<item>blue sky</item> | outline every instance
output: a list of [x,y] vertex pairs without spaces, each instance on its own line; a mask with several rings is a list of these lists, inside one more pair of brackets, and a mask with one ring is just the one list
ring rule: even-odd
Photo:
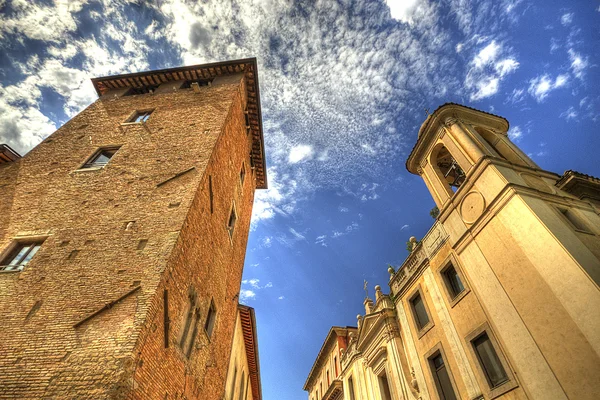
[[427,110],[448,102],[457,102],[507,117],[511,124],[510,137],[543,168],[561,173],[570,168],[599,177],[600,71],[600,1],[455,0],[378,0],[333,0],[302,2],[275,0],[203,1],[163,0],[152,5],[145,1],[0,1],[0,143],[7,143],[24,154],[96,98],[90,77],[254,56],[258,58],[270,190],[257,192],[241,295],[244,303],[256,308],[264,399],[305,399],[303,384],[330,325],[354,325],[364,297],[363,280],[387,289],[387,264],[400,265],[406,256],[405,241],[412,235],[421,238],[433,223],[428,213],[434,204],[421,179],[406,172],[404,164]]

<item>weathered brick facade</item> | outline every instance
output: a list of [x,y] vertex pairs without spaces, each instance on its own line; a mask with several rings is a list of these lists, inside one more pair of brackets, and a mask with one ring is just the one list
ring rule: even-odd
[[[243,60],[188,69],[179,76],[194,78],[202,72],[214,79],[211,86],[174,90],[168,86],[177,79],[177,72],[161,71],[166,83],[154,93],[114,97],[110,91],[17,161],[0,165],[0,264],[17,242],[34,237],[46,238],[37,254],[21,272],[0,271],[0,398],[220,399],[223,395],[236,316],[237,304],[255,187],[265,187],[264,165],[255,60]],[[197,331],[189,359],[179,344],[193,291],[199,317],[192,318]],[[100,146],[121,146],[105,168],[76,171]],[[122,125],[135,110],[154,110],[146,123]],[[204,329],[211,300],[216,310],[216,321],[210,339]],[[152,78],[121,79],[124,86],[148,83]],[[234,202],[237,218],[232,236],[227,227]],[[165,316],[168,320],[168,348],[165,339]],[[104,93],[108,87],[94,82]],[[240,174],[243,167],[246,175],[242,184]],[[169,312],[164,309],[166,290]],[[250,119],[243,113],[248,108]]]

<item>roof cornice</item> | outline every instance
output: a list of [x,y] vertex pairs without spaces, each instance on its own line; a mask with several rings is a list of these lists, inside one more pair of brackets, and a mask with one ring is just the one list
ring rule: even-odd
[[99,97],[111,90],[159,85],[166,82],[185,80],[200,80],[240,73],[244,73],[246,81],[246,87],[248,103],[248,112],[250,119],[250,131],[252,135],[252,156],[256,169],[257,189],[267,189],[267,181],[266,160],[264,144],[262,117],[260,98],[260,93],[256,58],[243,59],[164,69],[92,78],[93,85]]

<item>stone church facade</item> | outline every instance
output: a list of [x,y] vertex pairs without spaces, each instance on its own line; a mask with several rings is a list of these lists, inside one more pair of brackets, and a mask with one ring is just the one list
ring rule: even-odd
[[[7,146],[0,146],[0,327],[0,399],[74,398],[81,399],[223,399],[235,333],[240,324],[239,293],[255,189],[267,187],[256,59],[248,59],[92,79],[100,98],[21,158]],[[246,359],[254,362],[244,386],[254,400],[260,400],[255,328],[242,332]]]
[[365,314],[358,316],[357,327],[332,328],[315,362],[304,387],[310,400],[493,399],[600,399],[600,181],[600,179],[569,170],[562,176],[541,169],[507,137],[508,121],[498,116],[451,103],[440,107],[424,122],[406,165],[409,171],[423,178],[439,210],[439,215],[431,229],[421,241],[412,238],[412,252],[398,269],[390,268],[389,295],[376,286],[375,300],[365,299]]

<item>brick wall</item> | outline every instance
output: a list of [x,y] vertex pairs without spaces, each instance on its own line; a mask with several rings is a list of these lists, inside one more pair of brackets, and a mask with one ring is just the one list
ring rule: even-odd
[[[248,159],[249,145],[243,122],[244,86],[238,82],[202,87],[198,94],[189,89],[165,94],[102,98],[83,111],[16,163],[0,166],[0,251],[7,249],[15,237],[31,235],[48,236],[38,253],[22,272],[0,273],[0,323],[3,335],[0,345],[0,398],[163,398],[184,393],[190,398],[219,398],[233,332],[234,320],[252,204],[254,185]],[[197,291],[203,327],[207,301],[212,297],[219,313],[211,343],[199,332],[196,349],[189,360],[177,349],[184,305],[190,285]],[[108,165],[99,171],[74,172],[99,146],[122,145]],[[169,349],[164,349],[162,304],[164,287],[169,290],[171,328]],[[146,125],[119,125],[136,109],[155,109]],[[232,199],[236,200],[238,218],[232,243],[225,228]],[[140,285],[138,290],[110,308],[75,328],[77,322]],[[208,173],[213,177],[214,209],[210,214],[207,189]],[[243,190],[238,183],[242,159],[246,162],[246,179]],[[189,171],[161,185],[166,180],[184,171]]]

